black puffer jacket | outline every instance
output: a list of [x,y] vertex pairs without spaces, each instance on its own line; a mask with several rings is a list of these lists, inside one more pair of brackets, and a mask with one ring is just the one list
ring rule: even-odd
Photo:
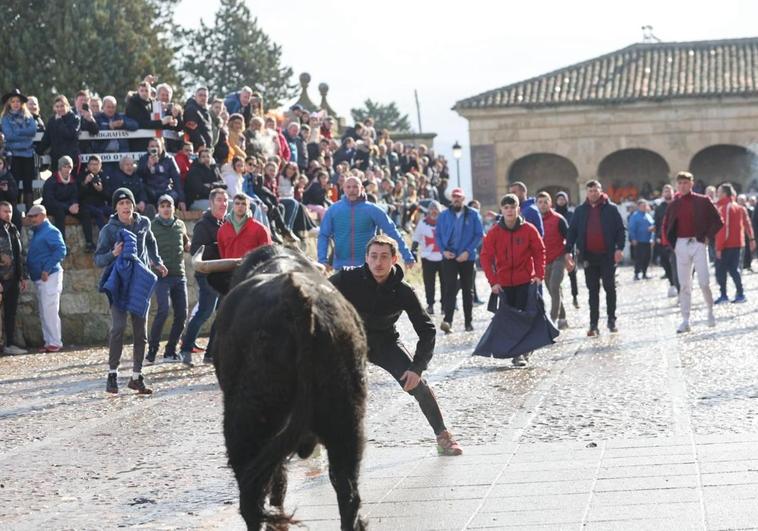
[[43,154],[49,149],[51,161],[51,167],[53,171],[57,171],[58,159],[65,155],[71,157],[74,164],[74,169],[78,168],[80,150],[78,142],[81,126],[81,122],[79,116],[70,111],[60,118],[53,117],[49,119],[42,139],[37,148],[38,154]]
[[185,198],[187,203],[187,207],[190,208],[193,202],[200,199],[208,199],[211,190],[215,188],[226,188],[226,185],[219,174],[216,166],[212,165],[208,167],[198,161],[194,161],[186,177],[184,188]]
[[[190,254],[194,255],[201,246],[205,246],[202,256],[203,260],[220,259],[217,243],[217,233],[224,220],[219,220],[213,215],[210,209],[205,211],[203,215],[194,226],[190,249]],[[205,276],[204,274],[195,272],[196,275]]]
[[348,301],[352,303],[362,318],[369,342],[369,348],[378,340],[382,341],[389,335],[399,339],[395,324],[405,310],[419,337],[411,369],[418,374],[425,370],[433,355],[436,335],[436,329],[431,319],[424,309],[413,288],[403,280],[404,274],[400,267],[394,266],[389,278],[382,285],[376,282],[367,265],[363,267],[340,271],[329,279]]

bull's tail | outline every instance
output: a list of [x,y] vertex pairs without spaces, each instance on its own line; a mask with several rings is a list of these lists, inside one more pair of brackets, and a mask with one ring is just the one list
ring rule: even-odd
[[[249,492],[266,492],[277,467],[300,446],[301,442],[307,434],[313,418],[312,373],[313,348],[316,340],[315,336],[317,323],[313,310],[313,302],[304,290],[307,280],[299,273],[289,273],[282,295],[282,300],[286,301],[292,325],[291,330],[295,345],[295,353],[293,360],[297,378],[296,393],[289,416],[280,431],[265,444],[256,458],[247,465],[240,480],[240,488],[244,485]],[[264,521],[271,527],[299,523],[290,515],[272,513],[261,508]]]

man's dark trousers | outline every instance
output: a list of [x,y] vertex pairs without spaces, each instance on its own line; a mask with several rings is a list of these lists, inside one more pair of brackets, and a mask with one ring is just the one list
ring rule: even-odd
[[606,300],[608,320],[615,322],[616,318],[616,299],[615,272],[616,266],[612,255],[604,254],[597,254],[586,252],[583,257],[585,278],[589,294],[590,316],[590,329],[597,329],[599,318],[599,293],[601,282],[606,295]]
[[464,316],[465,324],[469,325],[472,321],[472,309],[473,305],[472,286],[474,270],[474,261],[469,261],[459,262],[454,259],[443,258],[442,263],[442,279],[444,322],[452,323],[455,310],[458,281],[460,278],[460,287],[462,294]]

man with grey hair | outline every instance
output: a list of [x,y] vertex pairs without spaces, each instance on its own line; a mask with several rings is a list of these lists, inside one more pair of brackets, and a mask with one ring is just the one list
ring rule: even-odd
[[290,161],[296,163],[301,172],[306,172],[308,163],[306,146],[300,134],[301,125],[296,121],[292,121],[288,125],[283,133],[283,135],[288,144],[290,151]]
[[244,117],[245,127],[247,128],[254,114],[251,103],[253,91],[249,86],[243,86],[239,91],[228,94],[223,101],[229,115],[237,113],[240,114]]
[[[117,101],[115,97],[111,95],[106,95],[102,101],[102,112],[95,114],[95,119],[99,127],[100,131],[112,131],[116,130],[135,131],[139,128],[138,122],[122,113],[117,112]],[[127,138],[110,138],[112,139],[93,141],[93,149],[98,153],[121,153],[128,152],[129,147]],[[103,171],[107,174],[114,172],[118,169],[118,162],[105,160],[103,166]]]

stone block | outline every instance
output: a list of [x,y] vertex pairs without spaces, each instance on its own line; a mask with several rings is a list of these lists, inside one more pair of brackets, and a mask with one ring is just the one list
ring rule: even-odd
[[90,296],[86,293],[63,293],[60,300],[62,312],[73,315],[90,313],[91,309],[90,304]]

